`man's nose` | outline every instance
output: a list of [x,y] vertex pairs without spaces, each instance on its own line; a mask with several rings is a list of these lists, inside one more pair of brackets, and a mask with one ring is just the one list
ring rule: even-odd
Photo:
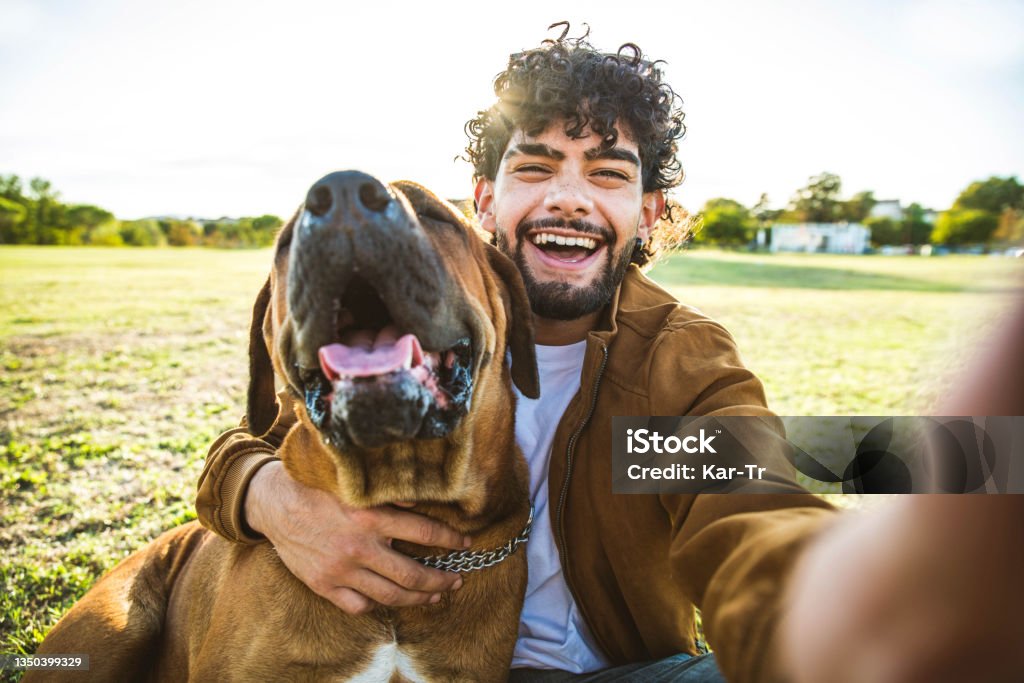
[[548,212],[554,214],[560,214],[569,219],[582,217],[590,214],[593,210],[593,200],[585,179],[567,178],[558,178],[550,187],[545,199],[545,207]]

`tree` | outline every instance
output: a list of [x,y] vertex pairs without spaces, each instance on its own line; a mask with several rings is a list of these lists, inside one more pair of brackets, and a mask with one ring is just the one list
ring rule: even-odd
[[27,208],[19,203],[0,196],[0,243],[7,244],[16,244],[21,242],[21,229],[25,222],[27,214]]
[[932,241],[937,243],[960,244],[989,242],[994,239],[1000,241],[1012,241],[1016,238],[1024,238],[1019,232],[1024,232],[1024,228],[1018,231],[1019,217],[1024,211],[1024,188],[1014,175],[1004,178],[993,176],[985,180],[973,182],[960,193],[950,210],[940,216],[932,236]]
[[952,208],[957,210],[966,209],[985,211],[997,216],[1001,214],[1005,209],[1024,209],[1024,187],[1020,184],[1015,176],[1004,178],[993,176],[986,180],[973,182],[958,196]]
[[221,218],[215,221],[205,221],[202,226],[202,243],[209,246],[232,248],[243,247],[254,247],[267,246],[273,243],[276,233],[283,223],[279,217],[272,215],[264,215],[257,217],[242,217],[237,219]]
[[1012,244],[1020,245],[1024,244],[1024,210],[1018,210],[1006,207],[1000,215],[997,229],[992,237],[994,241]]
[[283,222],[279,217],[267,214],[255,217],[223,218],[200,225],[194,221],[169,218],[119,222],[112,213],[94,205],[85,204],[67,205],[60,201],[60,195],[48,179],[31,178],[26,195],[21,178],[13,174],[0,174],[0,243],[73,245],[84,244],[111,246],[185,246],[204,245],[226,247],[255,247],[271,245]]
[[101,208],[91,205],[73,205],[67,207],[63,212],[62,222],[58,225],[54,226],[57,237],[57,243],[66,245],[81,244],[93,241],[92,233],[105,224],[113,224],[112,231],[117,232],[117,224],[113,214]]
[[111,246],[116,247],[123,246],[124,242],[121,236],[119,227],[116,222],[106,223],[92,231],[89,237],[89,243],[94,246]]
[[772,225],[780,219],[785,211],[781,209],[770,209],[770,201],[767,193],[762,193],[758,201],[750,211],[760,229],[763,233],[764,242],[759,242],[759,246],[767,246],[771,245],[772,235]]
[[842,202],[840,209],[840,217],[844,220],[855,223],[862,223],[868,218],[872,209],[877,203],[872,191],[862,191],[855,194],[848,200]]
[[888,217],[869,217],[862,223],[870,229],[871,238],[871,242],[876,245],[900,245],[906,242],[904,233],[900,223]]
[[903,210],[902,230],[904,234],[904,243],[908,242],[915,245],[921,245],[929,243],[932,234],[933,226],[925,220],[925,211],[921,205],[917,203],[912,203]]
[[9,175],[0,174],[0,197],[22,204],[26,201],[23,191],[21,180],[18,176],[13,174]]
[[807,186],[797,191],[791,200],[787,211],[788,217],[796,222],[819,223],[827,223],[834,222],[840,218],[840,203],[839,196],[841,189],[841,180],[839,176],[825,172],[819,175],[811,177]]
[[255,242],[255,246],[268,246],[272,244],[278,231],[283,224],[282,219],[274,215],[263,215],[253,219],[252,222]]
[[757,221],[760,227],[769,227],[774,222],[778,220],[783,213],[782,209],[770,209],[770,201],[767,193],[762,193],[759,198],[758,202],[752,208],[750,212]]
[[694,241],[736,246],[748,244],[752,239],[757,227],[756,222],[746,207],[732,199],[716,198],[707,201],[700,215],[702,219],[702,227],[695,236]]
[[[161,221],[160,226],[166,233],[167,243],[171,246],[193,246],[199,243],[200,236],[202,233],[202,228],[196,222],[189,220],[170,220],[168,221]],[[164,227],[166,223],[166,230]]]
[[952,209],[940,214],[931,237],[932,242],[936,244],[962,245],[973,243],[984,243],[989,241],[998,226],[998,216],[983,210],[961,209]]
[[123,221],[120,226],[119,233],[123,243],[132,246],[166,246],[167,240],[155,219],[141,219],[133,221]]
[[34,237],[33,242],[39,244],[55,244],[60,242],[57,233],[57,226],[63,218],[64,207],[59,203],[59,194],[52,186],[51,182],[39,177],[30,179],[31,201],[28,217],[29,232]]

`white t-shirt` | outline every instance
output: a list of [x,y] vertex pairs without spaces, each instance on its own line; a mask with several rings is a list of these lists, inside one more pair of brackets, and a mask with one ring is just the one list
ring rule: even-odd
[[534,523],[526,548],[529,569],[527,589],[511,668],[557,669],[575,673],[591,672],[611,666],[599,650],[580,614],[563,576],[551,523],[548,494],[548,474],[554,433],[571,399],[579,389],[586,341],[564,346],[535,346],[541,387],[540,399],[527,399],[517,391],[516,439],[529,465],[531,498],[534,508]]

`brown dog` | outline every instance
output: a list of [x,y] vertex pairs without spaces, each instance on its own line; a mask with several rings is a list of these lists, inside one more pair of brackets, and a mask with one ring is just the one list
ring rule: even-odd
[[[247,547],[230,543],[194,523],[169,531],[110,571],[55,626],[37,653],[87,653],[90,657],[88,680],[235,681],[325,680],[392,681],[504,680],[509,670],[526,579],[526,552],[514,552],[530,523],[526,464],[514,443],[512,378],[526,396],[538,394],[529,304],[515,265],[480,238],[455,209],[416,184],[403,182],[387,187],[364,173],[344,172],[328,175],[311,187],[305,205],[278,236],[272,272],[257,300],[253,315],[248,420],[253,434],[268,431],[279,410],[274,400],[274,373],[293,398],[296,421],[279,451],[286,469],[297,481],[329,491],[347,504],[361,507],[416,500],[416,510],[473,537],[475,553],[462,564],[501,562],[466,574],[463,587],[432,606],[377,610],[351,617],[306,588],[284,567],[268,543]],[[82,672],[47,673],[36,671],[23,680],[84,680]],[[395,543],[412,556],[443,555],[449,551]],[[511,350],[512,369],[503,361]]]

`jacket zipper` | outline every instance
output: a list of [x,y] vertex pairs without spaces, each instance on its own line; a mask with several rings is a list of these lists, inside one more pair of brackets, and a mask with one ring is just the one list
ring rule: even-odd
[[[574,449],[577,441],[583,430],[589,422],[595,410],[599,386],[608,361],[608,350],[606,345],[602,343],[603,358],[594,381],[589,409],[586,415],[570,438],[567,448],[565,477],[559,498],[556,515],[558,542],[563,564],[563,573],[568,587],[573,598],[594,638],[600,642],[600,638],[589,623],[584,606],[579,600],[569,578],[569,561],[564,530],[564,510],[573,464]],[[598,642],[603,652],[607,653],[607,648],[603,643]]]

